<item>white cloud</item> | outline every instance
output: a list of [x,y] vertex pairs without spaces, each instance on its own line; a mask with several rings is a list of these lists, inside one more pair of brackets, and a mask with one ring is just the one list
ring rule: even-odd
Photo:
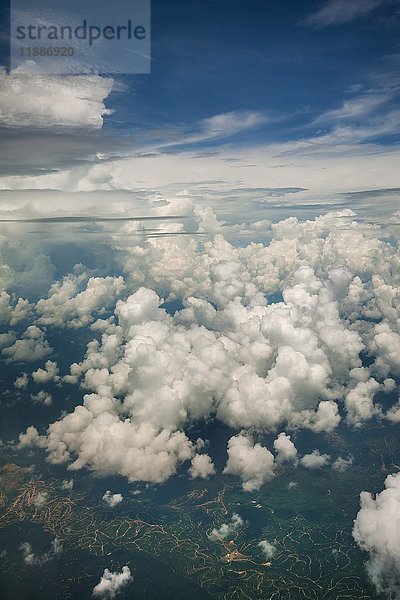
[[269,480],[274,476],[274,471],[275,467],[273,455],[269,450],[257,443],[253,445],[252,439],[244,435],[241,434],[231,437],[228,443],[228,460],[223,472],[226,474],[236,475],[241,477],[243,490],[249,492],[255,491],[259,489]]
[[379,407],[375,406],[373,400],[374,395],[381,387],[377,381],[373,378],[371,378],[367,381],[361,381],[346,395],[345,402],[347,413],[347,422],[355,426],[360,426],[362,422],[371,419],[373,415],[380,414],[380,410]]
[[[78,264],[73,273],[64,277],[62,281],[54,283],[51,287],[47,299],[40,299],[36,304],[35,309],[38,315],[37,324],[45,325],[67,326],[71,328],[78,328],[90,324],[93,320],[93,313],[103,314],[108,306],[113,303],[123,290],[125,286],[122,277],[89,277]],[[78,291],[83,284],[83,291]]]
[[330,456],[326,454],[321,454],[319,450],[314,450],[310,453],[305,455],[300,459],[300,463],[305,467],[311,469],[317,469],[321,468],[329,463]]
[[114,494],[109,490],[107,490],[103,496],[102,499],[109,507],[113,508],[122,502],[123,498],[122,494],[118,493]]
[[367,563],[367,571],[378,592],[384,592],[394,598],[400,598],[400,534],[400,473],[388,476],[385,481],[385,489],[374,497],[369,492],[363,491],[360,496],[361,507],[354,522],[353,536],[361,548],[369,553],[369,559]]
[[297,462],[297,450],[294,444],[291,440],[290,435],[288,435],[283,432],[281,432],[278,436],[274,442],[274,448],[277,453],[276,460],[275,458],[277,464],[281,464],[287,462]]
[[[179,207],[195,227],[212,232],[200,241],[198,237],[145,238],[130,225],[112,240],[124,270],[127,299],[119,299],[119,283],[113,278],[98,278],[88,294],[90,274],[82,266],[53,286],[42,312],[56,326],[75,322],[91,324],[106,300],[115,313],[90,325],[96,338],[89,342],[84,359],[71,365],[71,374],[62,379],[86,389],[83,404],[51,424],[44,434],[31,427],[20,438],[20,447],[37,446],[46,450],[51,463],[68,463],[71,470],[88,468],[100,475],[124,475],[131,481],[161,482],[174,475],[182,464],[190,460],[189,475],[200,472],[195,467],[200,459],[209,470],[207,458],[194,458],[199,449],[187,437],[192,423],[215,418],[242,434],[232,436],[227,470],[240,476],[246,489],[256,489],[273,474],[275,464],[271,453],[259,444],[253,446],[249,440],[253,431],[281,432],[274,444],[278,463],[296,459],[296,450],[285,432],[307,427],[315,433],[335,430],[343,413],[348,423],[360,425],[367,419],[381,416],[380,407],[374,403],[374,392],[394,390],[387,375],[396,368],[395,336],[386,338],[398,328],[398,293],[392,267],[398,259],[398,249],[379,238],[385,234],[379,228],[356,222],[354,212],[345,210],[302,222],[293,217],[271,225],[271,243],[235,247],[224,238],[220,223],[210,211],[203,211],[184,196],[177,200],[157,205],[158,216],[173,215]],[[184,306],[172,315],[160,306],[167,300],[181,300]],[[374,362],[368,369],[362,366],[360,354],[367,350]],[[281,293],[281,301],[268,304],[267,297]],[[185,233],[184,223],[165,225]],[[30,335],[41,337],[36,325]],[[389,410],[386,418],[396,418]],[[302,465],[310,461],[303,456]]]
[[113,599],[123,587],[127,586],[132,580],[131,572],[128,566],[123,566],[121,572],[111,572],[107,569],[105,569],[99,583],[93,588],[93,596],[106,599]]
[[69,480],[63,480],[62,483],[62,489],[68,491],[68,490],[72,490],[74,485],[74,479],[72,478]]
[[306,23],[313,26],[322,27],[348,22],[358,18],[366,16],[385,3],[387,0],[328,0],[321,8],[307,18]]
[[2,353],[3,357],[5,357],[5,362],[9,363],[14,362],[34,362],[40,360],[52,352],[52,349],[45,338],[44,332],[35,326],[29,326],[23,334],[21,339],[16,340],[13,345],[3,348]]
[[29,377],[27,373],[23,372],[22,374],[17,377],[14,383],[14,385],[18,390],[22,390],[27,388],[29,381]]
[[224,523],[218,528],[214,528],[208,535],[209,539],[216,542],[221,542],[225,540],[229,535],[229,537],[235,534],[245,525],[245,521],[236,513],[233,513],[232,517],[230,522]]
[[40,491],[35,494],[33,501],[34,505],[39,508],[43,507],[47,502],[47,498],[48,496],[47,492],[40,492]]
[[0,124],[4,127],[22,127],[41,128],[50,130],[58,127],[98,129],[102,127],[104,116],[112,113],[104,106],[104,101],[110,93],[113,83],[112,79],[108,79],[97,76],[67,76],[69,77],[41,75],[16,70],[9,74],[3,69],[0,73]]
[[31,394],[31,399],[32,399],[34,403],[42,404],[46,406],[48,406],[52,403],[53,399],[52,395],[49,393],[43,390],[42,390],[36,394]]
[[25,542],[20,545],[20,549],[23,555],[24,563],[28,565],[38,565],[43,564],[49,561],[53,558],[61,554],[63,547],[61,541],[56,537],[51,543],[51,547],[49,551],[40,555],[36,555],[33,550],[32,546],[29,542]]
[[214,465],[210,457],[206,454],[197,454],[192,458],[191,465],[189,472],[190,476],[194,479],[199,478],[205,479],[212,475],[216,473]]
[[333,462],[332,467],[335,471],[343,472],[350,468],[353,465],[354,459],[351,455],[346,458],[342,457],[339,457]]
[[258,545],[261,549],[265,557],[268,559],[272,558],[276,553],[277,550],[275,546],[271,543],[266,540],[263,540],[258,543]]
[[58,382],[60,379],[59,374],[59,370],[56,362],[49,360],[45,362],[45,369],[40,368],[36,371],[32,372],[32,376],[33,380],[36,384],[41,384],[46,383],[50,381]]

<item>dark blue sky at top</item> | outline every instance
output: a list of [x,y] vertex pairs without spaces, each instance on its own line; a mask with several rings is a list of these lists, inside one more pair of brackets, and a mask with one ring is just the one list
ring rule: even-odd
[[[181,0],[177,1],[152,0],[152,75],[134,75],[121,78],[127,86],[123,95],[116,93],[110,98],[117,115],[109,120],[113,126],[164,127],[188,124],[216,114],[240,110],[263,111],[275,121],[275,126],[268,125],[269,134],[278,139],[304,135],[301,127],[322,112],[337,108],[355,93],[354,85],[364,92],[378,87],[382,90],[390,85],[400,66],[391,56],[399,51],[400,31],[396,5],[390,2],[367,15],[344,23],[314,28],[304,22],[307,16],[319,9],[324,3],[314,1],[240,0]],[[261,127],[250,136],[263,136]]]
[[[375,0],[380,5],[366,14],[341,22],[316,27],[306,22],[308,18],[329,3],[341,0],[152,0],[152,70],[150,75],[115,76],[114,90],[105,103],[115,111],[105,119],[105,129],[117,130],[120,135],[151,131],[148,136],[154,140],[154,130],[166,140],[169,130],[190,129],[203,119],[232,111],[252,111],[265,115],[266,123],[237,133],[234,141],[257,143],[291,140],[327,132],[335,126],[332,122],[315,124],[314,120],[325,112],[339,108],[345,102],[358,95],[387,94],[386,102],[374,110],[374,116],[397,108],[400,64],[400,0]],[[379,141],[393,143],[393,137],[386,132]],[[350,4],[368,2],[372,0],[346,0]],[[208,140],[207,145],[211,146],[219,141]],[[357,115],[351,124],[357,126]]]

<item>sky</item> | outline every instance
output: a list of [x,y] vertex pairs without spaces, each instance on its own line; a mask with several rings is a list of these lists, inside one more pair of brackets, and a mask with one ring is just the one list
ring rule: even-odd
[[[3,175],[0,180],[3,202],[16,195],[14,191],[24,189],[26,199],[31,189],[76,191],[145,190],[168,194],[186,190],[220,206],[222,214],[237,221],[238,215],[229,203],[229,197],[237,198],[249,210],[254,210],[265,189],[267,195],[279,193],[291,204],[323,203],[359,207],[361,216],[374,221],[374,204],[365,192],[379,190],[377,197],[385,197],[385,206],[391,209],[396,200],[399,126],[398,96],[399,42],[398,33],[399,5],[396,0],[377,1],[357,0],[317,2],[204,1],[152,2],[152,33],[151,74],[121,75],[106,74],[80,81],[54,80],[32,84],[29,74],[15,73],[8,76],[3,72],[0,98]],[[388,219],[385,208],[379,219]],[[19,70],[33,69],[29,64]]]
[[[3,431],[5,446],[24,451],[34,449],[70,472],[85,469],[101,476],[120,476],[132,482],[159,484],[175,476],[184,466],[189,479],[206,479],[222,473],[235,478],[246,494],[272,482],[282,463],[306,469],[354,468],[352,456],[327,456],[314,446],[301,455],[294,444],[294,432],[332,433],[341,424],[357,432],[368,423],[399,423],[398,379],[400,375],[399,138],[400,3],[396,0],[255,1],[217,0],[166,2],[152,0],[151,74],[117,74],[109,72],[44,76],[30,60],[10,72],[4,35],[0,87],[0,306],[2,367],[16,374],[12,385],[17,397],[42,410],[15,438]],[[369,555],[370,576],[377,589],[398,590],[400,567],[398,541],[387,524],[394,520],[400,528],[399,476],[382,477],[382,490],[364,490],[353,536]],[[212,420],[231,430],[224,467],[220,470],[206,439],[192,439],[193,425]],[[105,572],[95,593],[130,580],[129,571]],[[50,386],[76,392],[76,405],[59,411]],[[62,341],[74,335],[89,340],[85,349],[64,349]],[[120,494],[105,491],[105,503],[120,503]],[[264,433],[274,434],[273,445],[265,446]],[[393,399],[390,407],[380,401],[382,396]]]

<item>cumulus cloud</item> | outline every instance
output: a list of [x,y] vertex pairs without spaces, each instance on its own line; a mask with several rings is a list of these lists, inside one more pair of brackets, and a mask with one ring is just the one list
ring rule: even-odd
[[232,517],[230,522],[224,523],[218,528],[213,528],[211,532],[208,535],[209,539],[216,542],[220,542],[231,536],[235,534],[245,525],[245,521],[236,513],[233,513]]
[[31,399],[32,399],[34,403],[41,404],[48,406],[52,403],[53,399],[52,395],[50,393],[46,392],[42,390],[36,394],[31,394]]
[[326,454],[321,454],[319,450],[313,450],[312,452],[303,456],[300,460],[301,465],[309,469],[317,469],[321,468],[329,463],[330,456]]
[[385,592],[391,597],[400,598],[400,493],[400,473],[388,476],[385,481],[385,489],[374,497],[371,493],[364,491],[360,493],[360,501],[361,507],[354,522],[353,536],[361,548],[370,554],[367,564],[367,570],[372,582],[380,593]]
[[14,383],[14,385],[18,390],[22,390],[27,388],[29,381],[29,377],[27,373],[23,372],[22,374],[17,377]]
[[72,76],[68,77],[40,75],[24,71],[20,68],[7,75],[4,69],[0,70],[0,125],[7,128],[24,127],[52,129],[56,127],[69,128],[84,128],[97,129],[102,127],[104,116],[110,114],[110,110],[105,108],[104,101],[110,93],[113,85],[113,80],[96,76]]
[[[88,277],[81,265],[77,265],[73,273],[64,277],[62,281],[54,283],[49,290],[48,298],[39,300],[35,307],[38,316],[37,323],[41,325],[66,326],[70,328],[80,328],[93,322],[94,314],[103,314],[108,306],[113,303],[123,290],[125,286],[122,277]],[[84,290],[80,291],[82,286]]]
[[32,545],[28,542],[25,542],[20,545],[20,549],[22,552],[24,563],[28,565],[38,565],[43,564],[49,561],[53,558],[61,554],[63,547],[61,541],[56,537],[51,543],[51,547],[49,551],[45,553],[38,555],[34,553]]
[[[191,424],[215,418],[240,433],[231,437],[226,472],[240,476],[246,489],[257,489],[273,475],[275,464],[296,460],[296,448],[284,430],[309,429],[315,433],[333,431],[343,417],[354,427],[383,414],[375,399],[376,392],[394,390],[389,375],[397,367],[395,345],[399,322],[398,292],[393,274],[399,259],[396,247],[379,239],[379,229],[355,222],[353,212],[345,210],[300,223],[295,217],[271,225],[272,242],[236,248],[223,238],[221,226],[211,211],[200,210],[184,197],[177,203],[189,220],[210,235],[200,242],[196,236],[142,238],[131,225],[113,243],[125,273],[124,282],[117,278],[91,278],[82,266],[53,286],[47,298],[36,303],[38,324],[76,326],[90,325],[96,337],[88,343],[84,359],[73,364],[64,380],[86,389],[83,404],[50,425],[45,433],[29,427],[19,438],[20,447],[39,446],[47,451],[50,463],[68,463],[71,470],[87,467],[102,475],[120,474],[132,481],[162,482],[176,473],[182,464],[190,460],[189,475],[200,474],[199,466],[210,469],[206,458],[195,458],[197,449],[188,436]],[[281,432],[274,444],[276,462],[268,449],[249,441],[259,431]],[[173,202],[156,207],[160,216],[174,214],[177,205]],[[162,306],[166,301],[179,300],[182,304],[172,315]],[[311,452],[311,458],[303,457],[301,464],[308,466],[326,459]],[[115,307],[114,314],[95,319],[105,306]],[[363,368],[361,353],[370,353],[372,365]],[[183,223],[166,223],[176,231],[184,232]],[[268,303],[268,296],[279,293],[280,301]],[[395,408],[385,417],[395,419]],[[48,377],[39,368],[36,377]]]
[[354,459],[351,455],[346,458],[342,457],[338,457],[332,464],[332,468],[337,471],[339,472],[343,472],[350,468],[353,465]]
[[382,387],[379,384],[374,378],[371,378],[367,381],[361,381],[345,396],[345,403],[347,411],[347,416],[346,418],[349,423],[357,427],[361,425],[363,421],[371,419],[373,415],[380,414],[380,407],[375,405],[373,401],[374,394]]
[[49,360],[45,362],[45,369],[40,368],[36,371],[32,372],[32,377],[34,382],[38,384],[42,384],[51,381],[58,382],[60,379],[59,374],[59,370],[56,362]]
[[31,325],[26,329],[21,338],[16,340],[12,345],[3,348],[2,353],[6,363],[17,362],[34,362],[40,360],[52,352],[52,349],[45,338],[45,333],[35,325]]
[[261,540],[258,544],[258,545],[261,549],[265,557],[268,559],[272,558],[275,554],[277,550],[275,546],[271,543],[266,540]]
[[122,494],[118,493],[114,494],[109,490],[107,490],[103,496],[102,499],[109,507],[113,508],[122,502],[123,498]]
[[61,485],[62,489],[68,491],[68,490],[72,490],[74,485],[74,480],[73,478],[69,480],[63,480]]
[[121,572],[112,572],[106,568],[98,584],[93,588],[93,596],[100,598],[109,599],[115,598],[115,597],[121,589],[127,586],[132,580],[131,572],[128,566],[123,566]]
[[205,479],[212,475],[214,475],[216,472],[214,465],[211,458],[206,454],[197,454],[192,458],[191,465],[189,472],[190,476],[194,479],[199,478]]
[[287,462],[297,462],[297,450],[294,444],[291,440],[290,436],[282,432],[278,436],[274,442],[274,449],[276,450],[277,454],[275,459],[277,464],[281,464]]
[[13,326],[29,317],[32,311],[32,304],[30,304],[28,300],[20,298],[15,300],[15,295],[11,296],[6,290],[0,292],[0,323],[8,323]]
[[223,472],[226,474],[236,475],[241,477],[243,490],[249,492],[255,491],[259,489],[269,480],[274,476],[275,463],[272,453],[264,447],[257,443],[253,445],[252,439],[240,433],[239,435],[231,437],[228,443],[228,460]]
[[37,492],[35,496],[34,497],[33,502],[36,507],[41,508],[47,503],[47,496],[48,496],[47,492]]

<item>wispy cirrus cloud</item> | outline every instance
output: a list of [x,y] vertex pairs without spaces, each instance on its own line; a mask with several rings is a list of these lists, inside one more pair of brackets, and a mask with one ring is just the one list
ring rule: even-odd
[[330,0],[324,3],[322,7],[308,16],[303,23],[318,28],[349,22],[358,18],[366,16],[381,6],[388,4],[388,0]]

